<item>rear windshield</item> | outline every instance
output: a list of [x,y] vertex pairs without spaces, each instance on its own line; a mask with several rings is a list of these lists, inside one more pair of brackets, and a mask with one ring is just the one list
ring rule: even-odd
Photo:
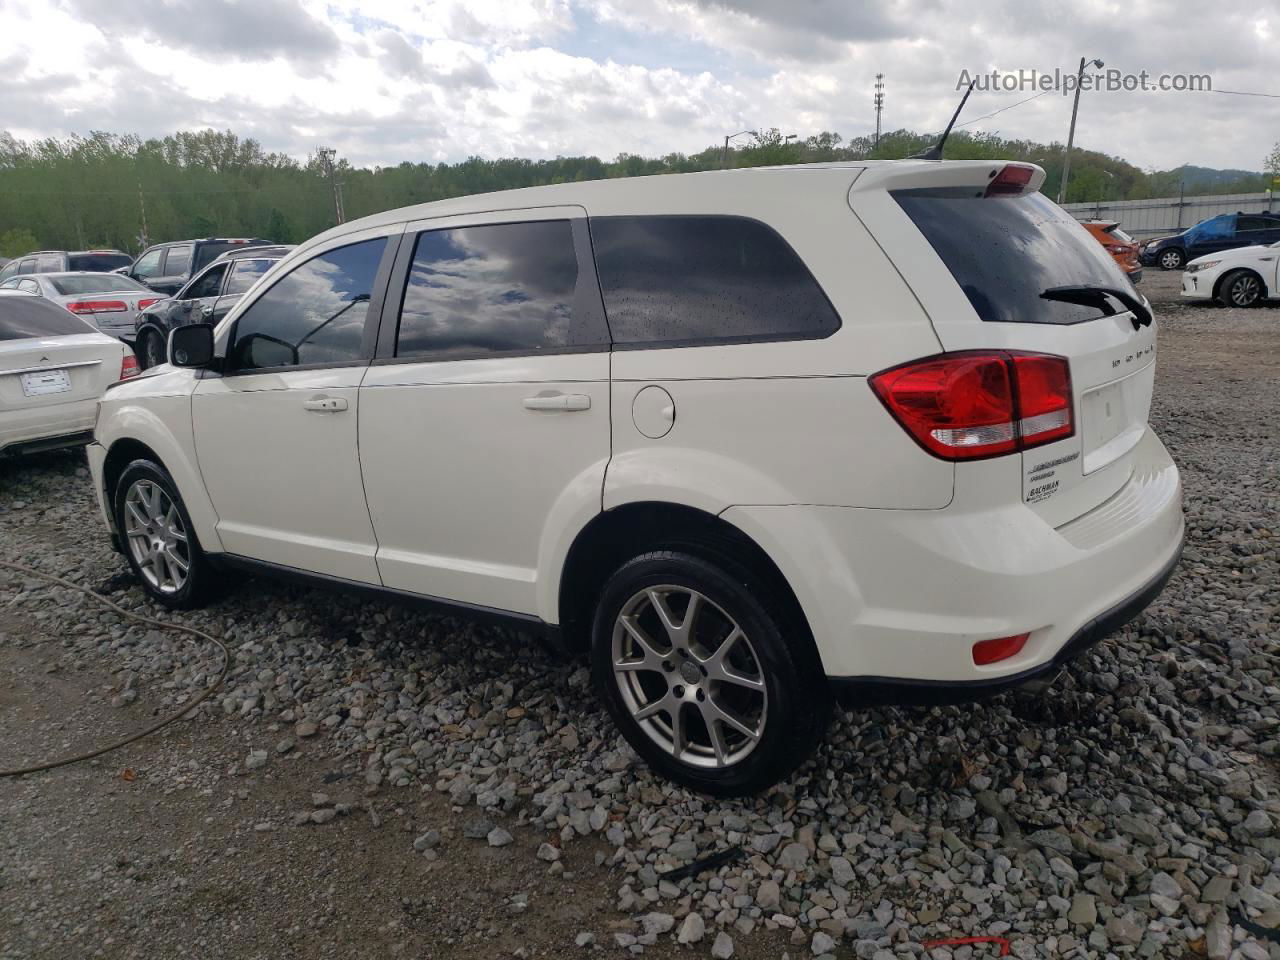
[[82,334],[92,332],[94,328],[68,311],[41,298],[9,295],[0,295],[0,341]]
[[129,266],[132,262],[132,258],[126,254],[118,253],[86,253],[69,255],[67,269],[73,271],[106,272]]
[[1133,237],[1117,226],[1113,228],[1109,231],[1110,235],[1114,237],[1123,243],[1130,244],[1134,242]]
[[135,292],[143,288],[127,277],[113,274],[94,274],[81,277],[61,277],[48,280],[61,295],[78,295],[102,292],[128,291]]
[[1067,324],[1095,319],[1106,312],[1099,307],[1044,300],[1039,294],[1051,286],[1087,284],[1128,289],[1129,283],[1107,251],[1067,213],[1039,192],[1019,197],[981,198],[968,191],[926,188],[891,192],[895,199],[944,262],[982,320],[1000,322]]

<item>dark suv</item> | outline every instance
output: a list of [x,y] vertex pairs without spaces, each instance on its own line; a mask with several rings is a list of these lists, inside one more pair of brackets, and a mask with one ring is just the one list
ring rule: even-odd
[[247,246],[271,246],[270,241],[252,238],[205,238],[164,243],[150,247],[141,254],[124,273],[158,292],[174,294],[191,278],[225,252]]
[[1280,215],[1266,213],[1252,214],[1225,214],[1205,220],[1179,234],[1147,241],[1140,247],[1139,260],[1146,265],[1157,265],[1166,270],[1178,270],[1197,257],[1223,250],[1255,245],[1269,245],[1280,240]]
[[132,260],[129,254],[113,249],[78,251],[37,251],[12,259],[0,269],[0,281],[19,275],[60,272],[111,272],[130,265]]
[[166,362],[168,333],[176,327],[192,323],[218,323],[251,285],[294,247],[285,245],[259,245],[255,243],[225,251],[183,286],[174,297],[158,302],[138,313],[135,319],[134,349],[144,369]]

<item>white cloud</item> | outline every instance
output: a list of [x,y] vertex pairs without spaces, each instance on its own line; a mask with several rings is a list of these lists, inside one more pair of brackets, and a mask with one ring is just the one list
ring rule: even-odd
[[[647,153],[697,150],[738,129],[775,126],[803,136],[826,129],[857,136],[874,127],[871,95],[875,72],[886,73],[885,128],[938,129],[954,110],[960,71],[1072,68],[1083,54],[1129,72],[1210,73],[1216,88],[1280,93],[1272,68],[1280,11],[1222,8],[1209,17],[1191,0],[1134,0],[1120,8],[1106,0],[1063,6],[1031,0],[891,0],[874,6],[833,0],[365,0],[144,0],[123,7],[82,0],[1,0],[5,29],[0,35],[0,62],[7,80],[0,126],[23,138],[102,129],[152,135],[213,125],[256,137],[268,148],[302,156],[324,141],[358,164],[456,160],[469,156]],[[1083,96],[1077,142],[1154,168],[1184,163],[1257,168],[1280,130],[1280,100],[1219,94],[1088,92]],[[1053,93],[972,126],[1017,139],[1064,140],[1071,102]],[[986,114],[1028,96],[1028,92],[975,93],[961,120]]]

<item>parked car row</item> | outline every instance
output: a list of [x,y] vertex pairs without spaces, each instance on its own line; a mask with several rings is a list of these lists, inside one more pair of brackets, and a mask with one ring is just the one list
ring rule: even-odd
[[1238,212],[1211,217],[1175,235],[1148,240],[1140,248],[1139,259],[1145,265],[1156,265],[1165,270],[1181,270],[1192,260],[1226,250],[1249,246],[1268,246],[1280,241],[1280,215],[1266,213],[1248,214]]

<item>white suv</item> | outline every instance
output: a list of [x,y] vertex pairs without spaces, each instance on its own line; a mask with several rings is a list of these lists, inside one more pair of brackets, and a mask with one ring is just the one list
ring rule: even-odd
[[205,599],[224,568],[290,575],[513,620],[589,651],[599,692],[632,746],[666,775],[709,793],[755,792],[792,771],[818,742],[835,693],[912,699],[967,698],[1050,673],[1138,611],[1158,593],[1178,559],[1183,533],[1178,472],[1147,420],[1154,376],[1155,330],[1149,310],[1098,243],[1037,190],[1045,174],[1033,165],[898,160],[573,183],[450,200],[384,213],[336,228],[295,249],[216,326],[188,325],[172,332],[167,366],[106,393],[90,459],[106,522],[154,599],[177,608]]

